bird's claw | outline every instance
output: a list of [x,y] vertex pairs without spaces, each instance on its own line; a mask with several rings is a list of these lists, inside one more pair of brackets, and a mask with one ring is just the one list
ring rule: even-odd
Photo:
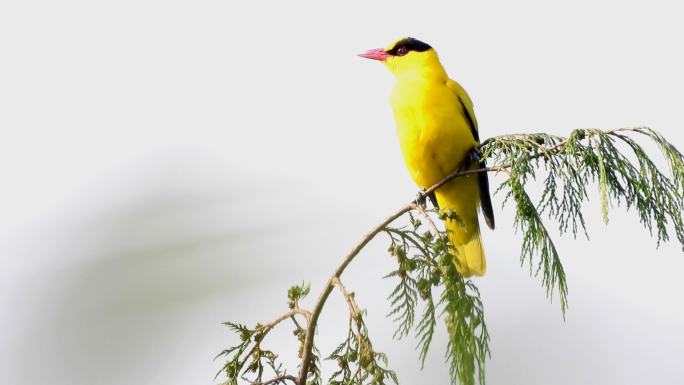
[[416,198],[414,202],[418,205],[425,210],[427,210],[427,200],[429,199],[432,204],[434,208],[439,209],[439,205],[434,191],[427,193],[425,189],[421,189]]
[[473,147],[468,153],[466,157],[467,162],[470,164],[479,164],[482,160],[482,154],[483,156],[481,149],[478,147]]
[[418,193],[415,200],[415,203],[424,209],[427,209],[427,200],[428,196],[425,192],[425,190],[421,189]]

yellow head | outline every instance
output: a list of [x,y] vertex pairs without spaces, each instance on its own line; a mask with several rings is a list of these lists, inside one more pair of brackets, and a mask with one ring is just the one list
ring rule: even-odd
[[359,55],[362,57],[380,61],[398,78],[407,77],[429,77],[433,76],[442,77],[447,76],[440,62],[436,51],[428,44],[410,37],[406,37],[397,40],[384,49],[381,48],[373,49]]

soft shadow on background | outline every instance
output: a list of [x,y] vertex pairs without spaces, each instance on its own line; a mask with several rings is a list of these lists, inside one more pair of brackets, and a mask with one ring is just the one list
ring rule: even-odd
[[[564,135],[576,127],[608,128],[648,124],[683,149],[681,94],[684,84],[679,8],[669,2],[580,1],[561,6],[539,1],[483,3],[315,2],[286,3],[258,1],[252,3],[131,1],[110,3],[34,1],[0,5],[0,176],[0,384],[211,384],[222,363],[211,358],[234,340],[221,322],[229,320],[252,324],[271,320],[286,308],[286,287],[309,280],[315,296],[334,267],[361,235],[416,194],[400,156],[387,99],[393,80],[382,66],[355,58],[355,53],[384,45],[401,35],[412,35],[436,46],[450,75],[462,83],[474,100],[483,137],[530,130]],[[557,303],[550,303],[539,283],[518,261],[519,236],[513,233],[510,207],[497,214],[497,231],[482,230],[490,269],[480,285],[492,340],[488,384],[680,384],[684,370],[679,362],[684,338],[683,280],[684,256],[678,244],[656,245],[634,215],[615,206],[605,227],[594,202],[589,203],[590,241],[565,238],[557,242],[568,274],[570,308],[564,321]],[[368,326],[376,348],[387,353],[403,384],[449,382],[443,359],[445,333],[438,334],[426,368],[420,372],[413,341],[392,341],[385,298],[393,283],[380,278],[393,268],[380,237],[350,266],[345,281],[368,312]],[[318,340],[325,351],[340,341],[346,306],[336,295],[321,319]],[[296,363],[294,341],[286,328],[269,342],[292,369]]]

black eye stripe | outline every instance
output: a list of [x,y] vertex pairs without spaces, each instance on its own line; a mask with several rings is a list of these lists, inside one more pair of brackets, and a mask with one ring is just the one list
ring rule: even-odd
[[401,40],[396,43],[390,50],[386,51],[389,54],[393,56],[398,56],[397,54],[399,49],[402,48],[406,49],[407,52],[414,51],[419,52],[423,52],[431,49],[431,46],[419,40],[410,37]]

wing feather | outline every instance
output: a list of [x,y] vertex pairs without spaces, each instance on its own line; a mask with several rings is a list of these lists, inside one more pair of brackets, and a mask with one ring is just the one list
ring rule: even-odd
[[[472,101],[467,93],[460,84],[448,78],[446,85],[455,93],[459,100],[463,109],[464,115],[469,124],[471,133],[474,139],[479,143],[479,137],[478,126],[473,107]],[[480,205],[487,224],[491,229],[495,228],[494,214],[489,190],[488,173],[478,173],[478,179],[480,198]],[[481,161],[479,164],[480,167],[486,167],[485,161]]]

